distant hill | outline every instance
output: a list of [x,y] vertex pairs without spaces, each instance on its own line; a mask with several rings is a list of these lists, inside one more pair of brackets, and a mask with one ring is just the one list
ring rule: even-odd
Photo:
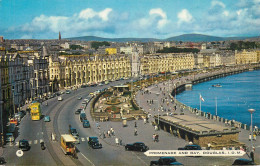
[[84,36],[82,37],[78,37],[68,38],[66,39],[73,40],[88,41],[102,41],[117,42],[126,42],[133,41],[146,42],[157,41],[161,41],[161,40],[153,38],[105,38],[93,36]]
[[253,38],[260,38],[258,37],[222,37],[212,36],[200,34],[185,34],[173,37],[172,37],[165,39],[147,38],[105,38],[93,36],[88,36],[78,37],[66,38],[70,40],[90,41],[100,41],[119,42],[126,42],[135,41],[144,42],[163,41],[172,41],[195,42],[208,42],[217,41],[236,40],[243,40]]

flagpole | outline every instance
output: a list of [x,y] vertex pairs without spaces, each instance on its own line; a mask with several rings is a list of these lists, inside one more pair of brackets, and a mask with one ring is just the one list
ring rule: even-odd
[[216,107],[216,117],[217,115],[217,97],[215,97]]
[[201,93],[199,98],[200,102],[200,112],[201,110]]

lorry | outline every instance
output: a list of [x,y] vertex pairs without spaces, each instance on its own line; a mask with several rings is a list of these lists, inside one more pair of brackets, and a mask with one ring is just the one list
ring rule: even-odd
[[62,151],[66,154],[70,154],[72,155],[76,153],[76,149],[75,145],[76,139],[70,134],[62,134],[61,137],[61,147]]

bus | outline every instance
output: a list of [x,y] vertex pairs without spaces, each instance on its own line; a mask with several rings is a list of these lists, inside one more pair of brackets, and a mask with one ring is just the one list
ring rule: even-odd
[[31,119],[34,120],[40,120],[41,118],[41,114],[42,116],[40,104],[39,102],[34,102],[36,103],[32,103],[30,107],[31,109]]

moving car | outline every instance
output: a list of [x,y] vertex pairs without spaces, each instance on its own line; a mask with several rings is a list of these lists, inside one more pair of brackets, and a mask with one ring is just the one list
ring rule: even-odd
[[81,100],[83,98],[80,96],[79,95],[78,100]]
[[102,144],[100,143],[99,142],[98,138],[96,137],[89,137],[87,138],[88,142],[89,146],[90,146],[94,149],[98,149],[102,148]]
[[150,164],[151,166],[154,165],[184,165],[181,163],[177,162],[175,158],[173,157],[160,157],[159,160],[155,161],[151,161]]
[[132,144],[126,144],[125,149],[125,150],[129,150],[138,151],[144,152],[150,149],[142,142],[136,142]]
[[66,94],[70,94],[72,92],[70,90],[66,90]]
[[69,131],[72,136],[79,136],[79,134],[76,129],[71,127]]
[[23,139],[19,141],[19,149],[23,150],[24,151],[28,151],[30,148],[29,142],[27,140]]
[[83,120],[83,127],[86,128],[90,128],[90,124],[88,120]]
[[253,161],[248,159],[243,158],[239,158],[237,159],[236,159],[232,165],[256,165]]
[[44,122],[50,122],[50,116],[45,116],[44,118]]
[[75,112],[75,114],[80,114],[82,109],[77,109]]
[[187,145],[183,148],[178,148],[178,150],[202,150],[200,146],[198,145]]
[[81,123],[82,121],[87,119],[87,117],[85,113],[83,112],[81,112],[80,115],[80,119]]

